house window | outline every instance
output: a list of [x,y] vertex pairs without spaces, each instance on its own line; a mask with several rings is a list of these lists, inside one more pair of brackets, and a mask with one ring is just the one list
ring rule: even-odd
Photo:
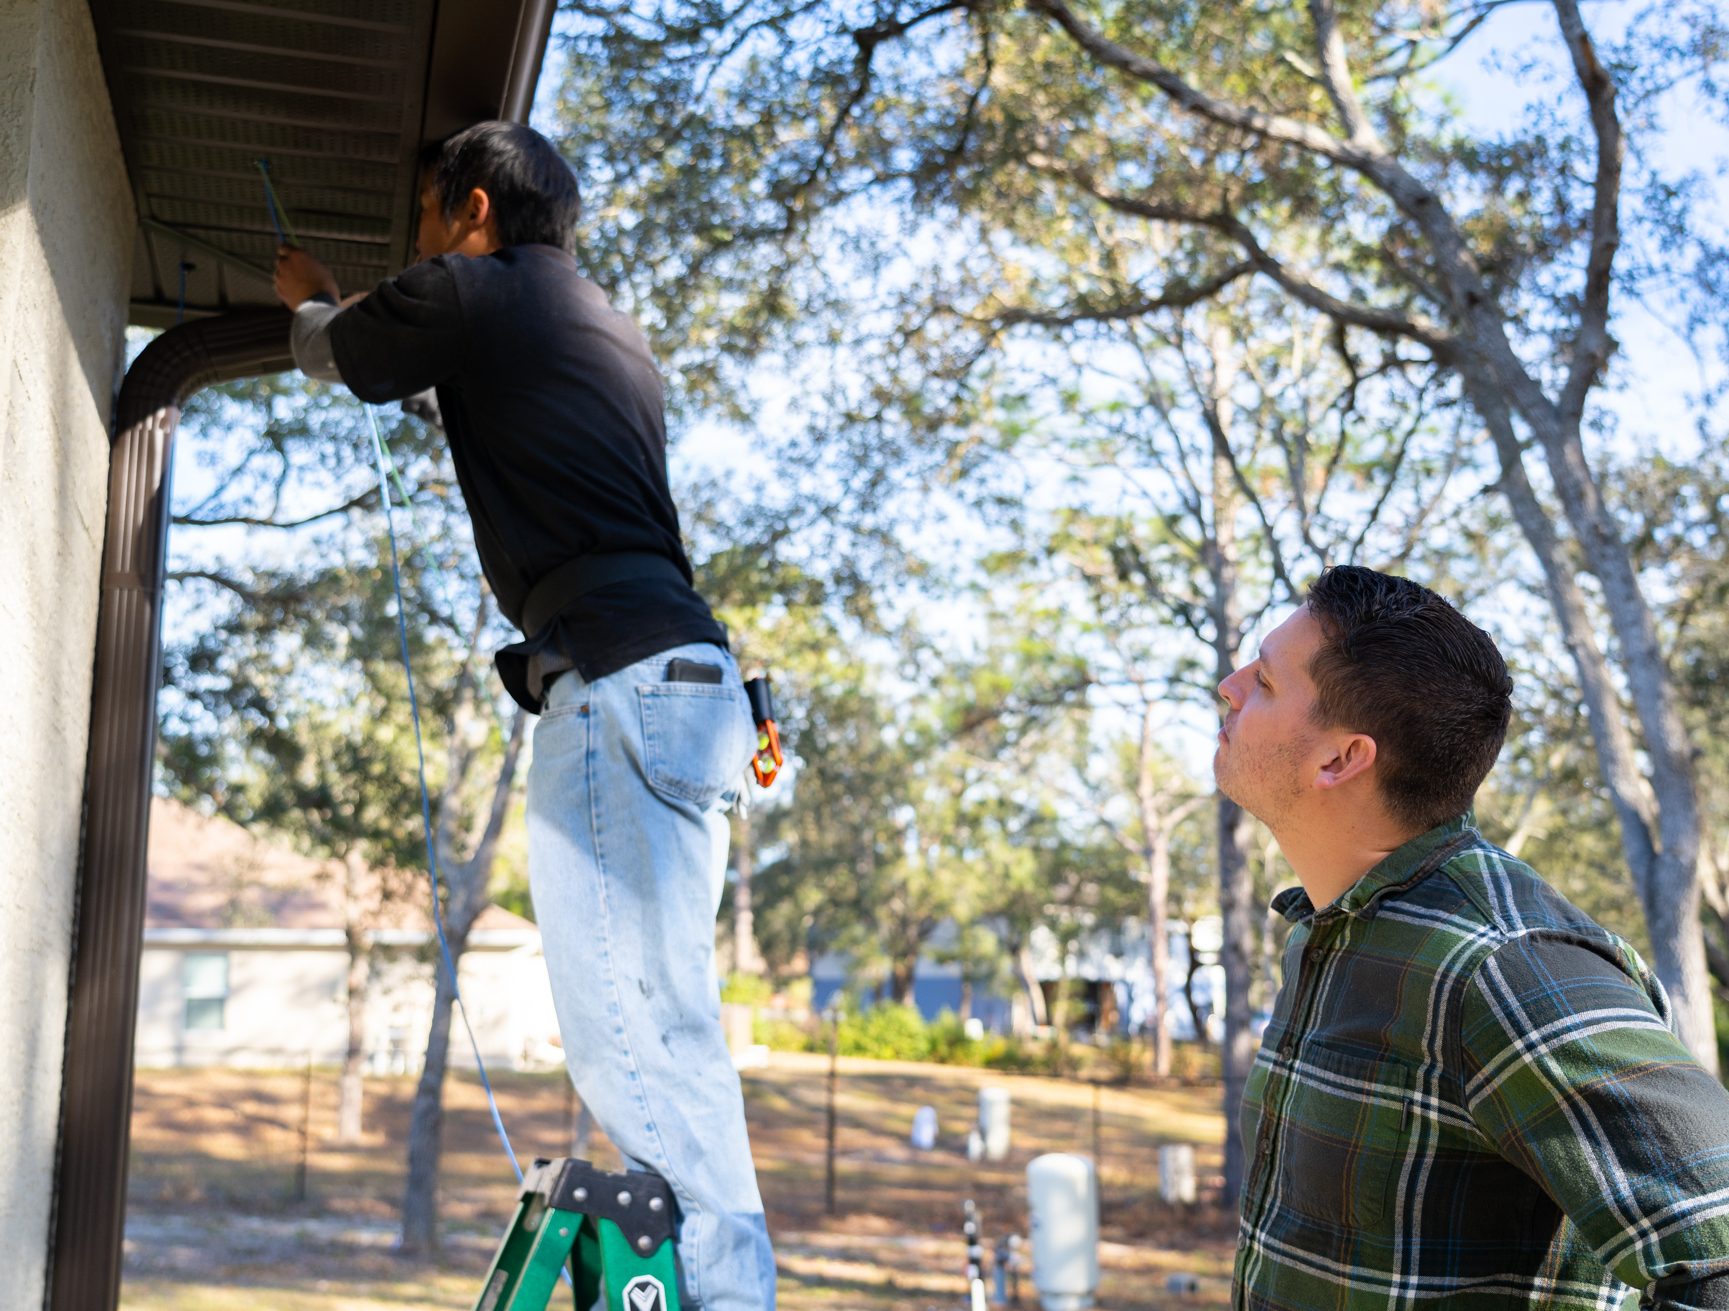
[[184,1026],[186,1030],[223,1030],[225,1026],[225,1004],[228,993],[228,972],[229,958],[227,953],[187,953],[184,967],[184,985],[185,1005]]

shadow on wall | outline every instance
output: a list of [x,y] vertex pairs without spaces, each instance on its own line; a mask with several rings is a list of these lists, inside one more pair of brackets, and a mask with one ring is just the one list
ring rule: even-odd
[[[78,355],[78,371],[94,415],[105,432],[123,369],[131,264],[138,237],[134,203],[88,13],[52,4],[25,5],[40,14],[32,76],[16,94],[35,95],[23,109],[30,124],[28,162],[23,179],[13,178],[17,163],[0,171],[0,213],[13,216],[20,202],[27,204],[33,249],[14,252],[13,260],[36,262],[52,285],[58,316],[44,304],[30,305],[43,288],[31,271],[21,267],[9,293],[25,297],[14,323],[10,355],[26,357],[37,347],[56,341],[69,343]],[[78,422],[80,415],[58,414],[61,425]],[[42,371],[38,377],[62,377],[62,373]],[[14,229],[13,240],[27,235]]]

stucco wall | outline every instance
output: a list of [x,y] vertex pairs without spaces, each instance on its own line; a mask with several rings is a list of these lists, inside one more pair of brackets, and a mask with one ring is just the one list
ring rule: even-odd
[[109,413],[122,362],[134,214],[87,6],[79,0],[0,0],[0,432],[0,650],[4,650],[5,692],[0,698],[0,1052],[0,1249],[8,1253],[0,1311],[41,1307],[60,1093],[70,939],[107,481]]

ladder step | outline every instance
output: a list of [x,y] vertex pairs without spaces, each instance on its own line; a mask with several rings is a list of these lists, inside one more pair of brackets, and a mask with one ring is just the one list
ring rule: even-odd
[[517,1207],[496,1252],[475,1305],[475,1311],[545,1311],[565,1271],[572,1280],[575,1311],[588,1311],[605,1291],[604,1311],[680,1311],[674,1257],[674,1201],[670,1187],[660,1176],[644,1171],[606,1172],[581,1159],[537,1159],[523,1179]]

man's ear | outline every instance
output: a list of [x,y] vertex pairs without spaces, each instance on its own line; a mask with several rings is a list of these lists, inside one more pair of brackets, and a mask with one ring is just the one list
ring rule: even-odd
[[465,209],[464,218],[468,226],[475,230],[484,228],[492,214],[489,194],[483,189],[476,186],[471,192]]
[[1315,786],[1322,788],[1338,787],[1363,774],[1373,766],[1377,753],[1376,741],[1364,734],[1357,733],[1344,735],[1332,741],[1333,755],[1321,764],[1315,775]]

